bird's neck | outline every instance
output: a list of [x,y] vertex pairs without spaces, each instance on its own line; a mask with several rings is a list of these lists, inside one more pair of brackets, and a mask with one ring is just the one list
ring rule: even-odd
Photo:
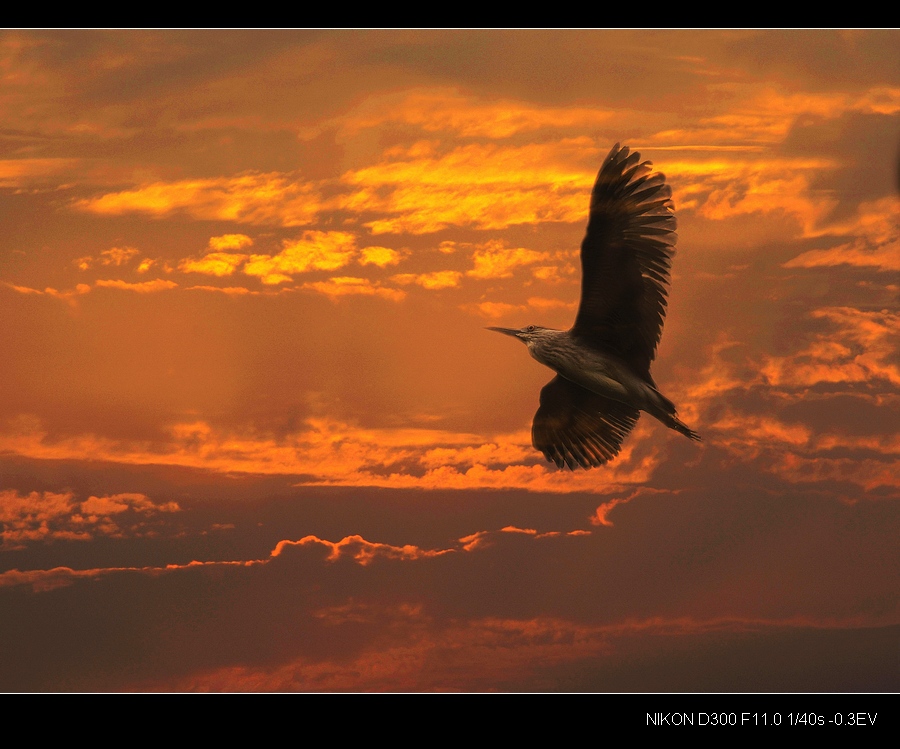
[[527,342],[530,355],[539,362],[558,371],[561,364],[571,358],[573,346],[569,331],[553,330],[547,330],[541,337]]

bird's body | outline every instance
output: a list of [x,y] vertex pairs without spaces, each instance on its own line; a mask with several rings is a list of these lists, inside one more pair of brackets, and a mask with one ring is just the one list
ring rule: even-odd
[[604,161],[592,192],[590,217],[581,255],[583,273],[581,302],[574,326],[566,332],[532,325],[521,329],[489,328],[523,340],[533,358],[559,373],[542,391],[532,430],[533,445],[558,466],[590,468],[605,463],[617,454],[622,442],[643,410],[692,440],[700,437],[677,418],[675,406],[659,392],[650,374],[665,315],[669,270],[676,240],[671,193],[663,175],[651,172],[649,162],[640,163],[640,156],[616,145]]
[[569,380],[593,392],[626,403],[641,397],[645,384],[631,373],[623,363],[589,346],[580,345],[570,332],[529,326],[520,337],[526,344],[532,357]]

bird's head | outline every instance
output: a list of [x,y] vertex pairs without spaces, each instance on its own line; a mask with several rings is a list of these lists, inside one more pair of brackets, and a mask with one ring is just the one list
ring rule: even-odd
[[529,350],[533,350],[535,346],[539,347],[543,343],[559,336],[561,331],[533,325],[530,325],[520,329],[512,329],[500,327],[488,327],[487,329],[517,338],[528,346]]

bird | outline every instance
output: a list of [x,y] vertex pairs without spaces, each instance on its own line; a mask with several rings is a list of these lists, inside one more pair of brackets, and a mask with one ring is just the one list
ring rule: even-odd
[[639,153],[617,143],[602,163],[591,193],[589,219],[581,250],[582,281],[579,307],[571,330],[559,330],[533,325],[518,329],[491,327],[486,329],[517,338],[526,345],[531,356],[558,374],[542,389],[532,428],[532,445],[560,469],[597,468],[613,459],[643,411],[691,440],[700,441],[701,437],[678,418],[676,406],[660,392],[649,371],[655,358],[666,313],[671,264],[677,238],[672,192],[663,174],[653,170],[651,161],[642,161]]

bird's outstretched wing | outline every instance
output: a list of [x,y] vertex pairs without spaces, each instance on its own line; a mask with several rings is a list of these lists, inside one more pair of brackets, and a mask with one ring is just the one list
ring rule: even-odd
[[637,372],[649,378],[649,365],[655,356],[666,310],[670,268],[677,236],[671,192],[663,174],[651,171],[650,162],[641,162],[639,154],[616,144],[603,162],[592,192],[587,232],[581,248],[582,272],[582,296],[572,334],[586,344],[618,356]]
[[560,468],[566,466],[572,469],[580,466],[586,469],[604,464],[617,455],[623,440],[637,422],[639,411],[622,403],[594,393],[558,375],[541,390],[540,406],[534,417],[532,432],[532,445]]

